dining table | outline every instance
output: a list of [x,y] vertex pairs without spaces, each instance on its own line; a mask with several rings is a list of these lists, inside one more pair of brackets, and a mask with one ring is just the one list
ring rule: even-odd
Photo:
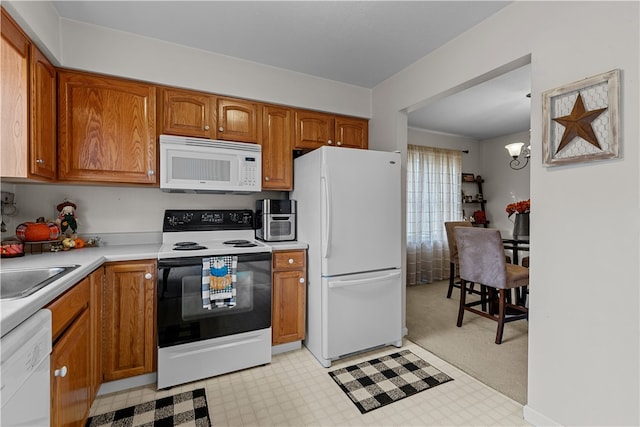
[[529,238],[502,238],[504,249],[512,251],[512,261],[514,265],[519,265],[519,258],[520,260],[519,252],[529,252]]

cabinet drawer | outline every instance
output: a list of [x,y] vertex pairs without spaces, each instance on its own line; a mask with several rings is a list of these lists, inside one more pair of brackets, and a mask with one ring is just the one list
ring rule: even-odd
[[85,278],[51,303],[47,307],[52,313],[52,338],[54,342],[60,335],[70,324],[89,304],[90,292],[89,280]]
[[294,269],[299,269],[305,267],[305,251],[302,250],[298,251],[273,252],[273,270]]

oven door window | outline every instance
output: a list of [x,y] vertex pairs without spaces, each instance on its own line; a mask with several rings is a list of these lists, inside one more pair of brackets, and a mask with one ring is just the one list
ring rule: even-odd
[[267,328],[271,326],[271,253],[266,253],[238,255],[236,278],[236,301],[234,306],[228,307],[203,308],[202,291],[202,258],[179,258],[159,261],[157,314],[158,324],[158,346],[163,347]]

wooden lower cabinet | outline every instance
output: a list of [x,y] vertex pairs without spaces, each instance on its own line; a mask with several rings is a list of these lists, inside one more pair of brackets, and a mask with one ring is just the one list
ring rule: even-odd
[[51,356],[51,426],[80,426],[85,424],[93,397],[91,390],[91,359],[92,353],[90,333],[91,317],[91,311],[89,298],[91,281],[87,278],[80,282],[46,307],[52,311],[52,328],[53,346]]
[[301,340],[305,338],[306,294],[306,250],[293,250],[291,251],[279,251],[273,252],[273,269],[272,314],[272,344],[277,345]]
[[90,358],[89,311],[84,311],[55,345],[51,355],[52,384],[51,415],[51,426],[82,426],[88,415],[91,403],[90,386]]
[[157,263],[155,259],[138,261],[109,263],[105,265],[104,319],[103,324],[104,341],[103,356],[103,381],[112,381],[148,373],[155,371],[156,348],[155,330],[155,316]]

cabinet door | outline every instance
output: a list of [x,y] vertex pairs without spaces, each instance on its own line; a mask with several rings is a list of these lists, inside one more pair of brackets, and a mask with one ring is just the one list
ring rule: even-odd
[[305,332],[306,294],[306,279],[304,271],[298,270],[290,271],[278,271],[273,273],[272,336],[272,343],[273,345],[296,341],[304,339]]
[[274,251],[272,260],[273,272],[272,321],[272,344],[275,345],[304,340],[305,332],[306,300],[306,250],[293,250],[291,251]]
[[105,273],[104,360],[103,374],[104,380],[110,381],[153,372],[155,368],[154,364],[155,356],[155,294],[157,269],[155,260],[113,263],[105,266]]
[[335,144],[342,147],[366,149],[368,148],[368,120],[338,116],[335,120]]
[[31,134],[29,160],[31,174],[40,177],[50,180],[55,180],[57,168],[56,144],[57,126],[56,103],[56,70],[43,54],[35,46],[32,50],[31,71],[31,123],[30,130]]
[[58,101],[59,179],[63,181],[85,181],[113,183],[157,184],[156,166],[157,161],[156,148],[155,119],[156,98],[155,87],[148,84],[78,72],[59,71]]
[[295,111],[295,138],[294,149],[310,150],[318,148],[324,145],[332,145],[334,137],[334,115],[302,110]]
[[162,133],[183,136],[188,136],[212,139],[216,137],[215,108],[215,97],[204,93],[177,89],[163,88],[162,92],[159,122],[162,124]]
[[289,191],[293,189],[292,127],[293,113],[291,109],[284,108],[273,106],[263,106],[263,126],[262,149],[262,190],[276,190]]
[[51,354],[51,389],[52,393],[51,404],[51,426],[79,426],[84,425],[90,406],[90,357],[89,310],[84,310],[80,315],[71,325],[56,343]]
[[19,177],[23,178],[27,176],[28,140],[29,134],[28,130],[29,64],[30,41],[6,12],[2,8],[0,25],[1,39],[0,49],[1,59],[1,77],[0,81],[1,101],[0,114],[2,118],[0,140],[0,169],[3,177]]
[[237,99],[218,97],[217,100],[217,138],[223,140],[236,141],[254,143],[259,143],[260,139],[260,105],[254,102]]

